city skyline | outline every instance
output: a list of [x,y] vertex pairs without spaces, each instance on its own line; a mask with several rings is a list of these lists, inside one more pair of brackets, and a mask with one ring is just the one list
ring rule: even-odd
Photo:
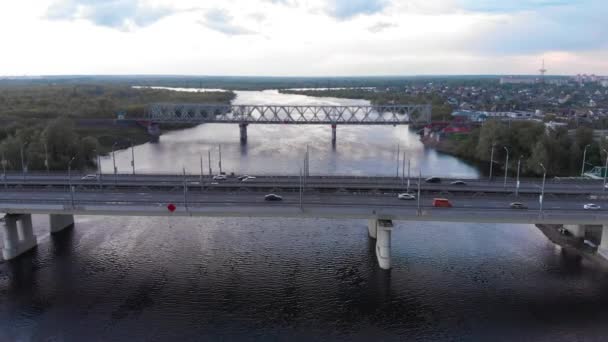
[[100,2],[91,0],[47,0],[34,3],[6,2],[0,5],[0,29],[15,34],[7,35],[5,45],[13,48],[3,56],[0,76],[87,74],[133,75],[138,74],[268,76],[360,76],[415,75],[537,75],[543,58],[549,75],[608,74],[608,43],[605,38],[608,30],[601,22],[608,14],[607,6],[596,0],[567,1],[563,0],[511,1],[507,4],[497,1],[446,0],[408,1],[384,0],[356,1],[334,0],[253,0],[207,1],[202,5],[195,1],[181,1],[177,4],[162,0],[117,0]]

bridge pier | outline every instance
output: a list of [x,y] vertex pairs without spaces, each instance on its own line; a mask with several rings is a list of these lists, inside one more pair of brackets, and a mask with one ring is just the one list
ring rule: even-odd
[[377,237],[377,224],[378,220],[376,219],[369,219],[368,224],[368,232],[369,238],[374,239],[378,238]]
[[597,253],[605,259],[608,260],[608,225],[603,225],[602,229],[600,246],[599,244]]
[[246,143],[247,141],[247,128],[248,124],[246,123],[241,123],[239,124],[240,132],[240,142],[242,143]]
[[335,124],[333,124],[331,125],[332,129],[332,145],[336,145],[337,135],[336,129],[337,131],[337,125]]
[[8,214],[5,216],[4,237],[4,247],[2,251],[3,258],[6,260],[11,260],[35,247],[37,244],[37,239],[33,233],[32,219],[30,214]]
[[51,214],[49,216],[50,230],[52,234],[57,233],[62,231],[66,228],[70,227],[74,225],[74,219],[73,215]]
[[583,239],[585,238],[586,230],[586,225],[564,225],[564,228],[570,232],[573,236],[577,238]]
[[380,220],[375,218],[373,219],[369,219],[368,224],[368,231],[369,237],[376,240],[376,245],[375,252],[380,268],[387,270],[391,269],[391,234],[393,225],[392,220]]

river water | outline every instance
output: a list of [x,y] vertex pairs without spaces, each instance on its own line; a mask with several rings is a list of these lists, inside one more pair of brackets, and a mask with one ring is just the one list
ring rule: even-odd
[[[165,340],[197,341],[208,340],[538,340],[542,341],[605,340],[608,334],[608,271],[561,252],[532,225],[470,224],[395,222],[392,243],[393,270],[387,272],[378,268],[364,220],[110,217],[76,217],[76,228],[49,238],[46,217],[34,216],[34,223],[41,242],[36,250],[13,262],[0,264],[0,341]],[[217,149],[221,143],[223,171],[254,174],[270,173],[297,174],[307,144],[311,151],[311,173],[395,175],[397,144],[411,162],[412,173],[421,169],[423,174],[478,177],[478,169],[459,160],[424,148],[416,136],[404,127],[338,127],[337,147],[331,147],[331,128],[322,126],[249,125],[249,143],[240,145],[237,126],[213,124],[163,134],[158,144],[147,144],[135,147],[136,172],[199,172],[201,153],[207,170],[207,150],[212,150],[212,168],[217,172]],[[266,92],[239,92],[236,103],[317,104],[357,104],[365,101],[315,98]],[[120,172],[130,172],[131,151],[121,151],[115,155]],[[102,161],[104,172],[112,172],[112,160],[107,158]]]

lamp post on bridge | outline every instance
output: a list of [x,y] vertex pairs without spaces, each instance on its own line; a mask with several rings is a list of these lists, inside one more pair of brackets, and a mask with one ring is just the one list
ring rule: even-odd
[[508,173],[509,153],[509,151],[507,147],[505,146],[503,147],[506,152],[505,170],[504,177],[503,188],[506,188],[507,177]]
[[208,169],[210,177],[212,176],[211,158],[211,152],[212,151],[208,150]]
[[419,169],[419,175],[417,187],[418,187],[417,192],[417,209],[418,215],[421,215],[421,169]]
[[48,151],[48,147],[46,141],[44,144],[45,157],[45,161],[44,162],[47,173],[48,175],[50,171],[49,168]]
[[606,182],[607,178],[606,177],[608,173],[608,152],[606,149],[602,149],[606,154],[606,158],[605,167],[603,171],[604,171],[603,182],[603,191],[607,190],[606,189]]
[[21,144],[20,149],[20,153],[22,169],[22,174],[23,180],[25,183],[26,173],[26,168],[24,158],[24,146],[25,145]]
[[115,161],[115,147],[118,143],[119,142],[114,142],[114,143],[112,146],[112,156],[113,164],[114,182],[116,186],[117,180],[117,169]]
[[519,160],[518,158],[517,170],[516,183],[516,187],[515,192],[516,196],[518,196],[518,192],[520,185],[520,179],[519,181],[520,175],[520,170],[521,160],[523,156],[520,155]]
[[587,148],[590,147],[590,144],[588,144],[584,147],[583,162],[582,160],[581,173],[581,178],[584,174],[584,173],[586,158]]
[[131,161],[132,171],[132,175],[135,175],[135,164],[134,153],[134,149],[133,142],[130,140],[129,139],[130,144],[132,157]]
[[73,188],[71,180],[71,165],[74,160],[75,160],[76,156],[73,156],[68,163],[68,183],[70,195],[71,205],[73,209],[74,207],[74,195]]
[[2,158],[1,162],[3,170],[3,177],[4,187],[7,188],[8,184],[7,186],[6,171],[6,166],[7,162],[5,158],[4,152],[2,152]]
[[490,161],[489,179],[490,183],[492,181],[493,163],[494,150],[495,144],[496,143],[492,143]]
[[219,159],[219,171],[221,175],[222,173],[222,160],[221,149],[221,145],[218,145]]
[[541,190],[541,194],[539,200],[540,207],[539,212],[540,216],[541,214],[542,216],[543,210],[544,192],[546,176],[546,169],[543,163],[539,163],[539,164],[543,170],[543,177]]

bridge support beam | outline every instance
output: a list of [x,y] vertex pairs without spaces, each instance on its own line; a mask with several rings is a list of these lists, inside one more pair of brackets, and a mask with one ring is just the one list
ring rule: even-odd
[[393,225],[392,220],[377,220],[377,225],[376,255],[380,268],[387,270],[391,269],[391,236]]
[[4,247],[2,251],[3,258],[6,260],[11,260],[35,247],[37,244],[37,239],[33,233],[32,219],[30,214],[20,214],[16,215],[10,214],[5,215],[4,238]]
[[336,145],[337,135],[336,129],[337,131],[337,126],[336,124],[332,124],[332,145]]
[[240,142],[242,143],[246,143],[247,141],[247,128],[248,124],[246,123],[241,123],[240,125],[239,123],[240,133]]
[[377,237],[377,224],[378,220],[374,218],[375,219],[369,219],[368,224],[368,232],[369,238],[374,239],[378,238]]
[[62,231],[66,228],[70,227],[74,225],[74,219],[73,215],[51,214],[49,216],[50,229],[51,233],[57,233]]
[[586,225],[564,225],[564,228],[570,232],[573,236],[577,238],[583,239],[585,238],[586,230]]
[[599,246],[598,247],[598,254],[602,256],[604,259],[608,260],[608,225],[603,225],[601,236],[601,241]]

